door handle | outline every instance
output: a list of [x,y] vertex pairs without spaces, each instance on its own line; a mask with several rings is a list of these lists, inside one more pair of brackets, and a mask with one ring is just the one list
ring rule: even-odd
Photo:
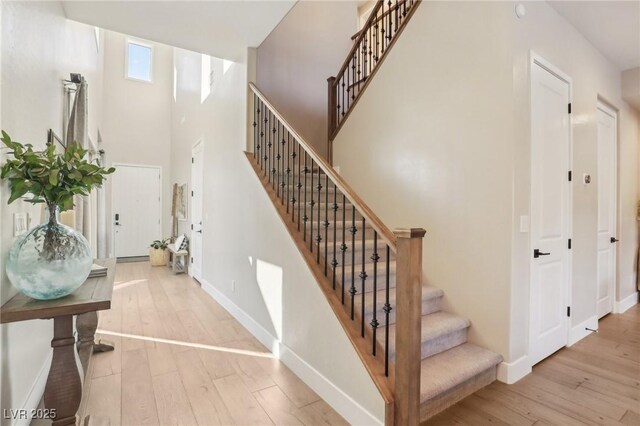
[[614,237],[611,237],[610,240],[611,243],[615,243],[619,241],[619,240]]
[[551,254],[550,252],[548,253],[542,252],[538,249],[534,249],[534,258],[539,258],[541,256],[546,256]]
[[197,230],[199,231],[195,231],[202,234],[202,230]]

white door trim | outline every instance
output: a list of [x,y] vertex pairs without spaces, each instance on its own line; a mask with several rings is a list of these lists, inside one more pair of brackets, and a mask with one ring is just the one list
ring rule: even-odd
[[[530,109],[529,116],[531,119],[531,98],[534,85],[532,75],[533,67],[537,65],[541,67],[561,80],[568,84],[569,92],[569,103],[572,104],[573,86],[572,78],[566,73],[534,51],[530,49],[529,78],[529,105]],[[533,242],[531,236],[531,232],[529,232],[529,257],[529,303],[528,354],[532,356],[532,314],[533,270],[532,266],[533,258]],[[568,283],[565,290],[565,306],[570,307],[572,303],[573,277],[573,259],[572,250],[568,250]],[[573,238],[573,185],[576,176],[572,176],[572,181],[568,191],[568,228],[569,238]],[[573,172],[573,114],[568,114],[569,126],[569,171]],[[533,127],[530,120],[530,162],[530,210],[533,191]],[[571,316],[565,316],[567,334],[566,339],[567,344],[569,343],[571,331]],[[531,366],[533,366],[533,359],[529,355],[528,360]]]
[[[162,232],[163,218],[163,202],[162,191],[163,173],[162,166],[148,165],[117,162],[112,162],[111,166],[117,169],[117,167],[128,167],[149,168],[158,170],[160,175],[159,182],[160,206],[160,232]],[[116,241],[115,234],[116,228],[114,225],[113,209],[114,211],[114,189],[112,183],[110,186],[111,191],[110,210],[109,214],[111,226],[111,234],[112,242],[111,246],[112,252],[112,257],[116,258]]]
[[[615,189],[613,192],[615,211],[613,218],[615,222],[613,228],[616,234],[614,237],[618,237],[621,233],[619,228],[621,221],[620,215],[622,210],[620,204],[621,197],[619,197],[619,173],[618,166],[619,144],[619,134],[618,130],[619,122],[619,111],[612,106],[605,100],[599,96],[597,103],[597,109],[605,113],[615,120],[614,154],[613,159]],[[613,253],[613,278],[611,288],[611,313],[614,313],[617,301],[617,281],[618,259],[618,244],[616,244]]]
[[[193,242],[195,231],[193,227],[194,207],[193,209],[193,197],[189,196],[190,228],[190,244]],[[191,150],[193,159],[193,154],[196,149],[201,146],[203,162],[204,160],[204,144],[203,137],[200,137],[192,146]],[[194,270],[192,261],[193,257],[192,248],[190,247],[188,274],[194,279]],[[193,184],[194,180],[193,169],[193,163],[190,169],[190,181],[191,189],[193,192]],[[201,213],[200,211],[201,221],[203,218],[203,197],[200,196],[200,204]],[[200,252],[201,259],[204,257],[202,248],[203,246],[201,243]],[[202,171],[203,185],[204,183],[204,164],[203,164]],[[203,239],[203,229],[200,238]],[[201,278],[202,280],[202,270],[200,270]]]

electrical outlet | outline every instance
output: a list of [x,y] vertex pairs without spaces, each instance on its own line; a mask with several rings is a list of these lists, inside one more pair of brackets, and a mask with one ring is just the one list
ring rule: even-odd
[[235,280],[232,280],[231,283],[231,289],[234,294],[235,292],[236,287],[235,284]]

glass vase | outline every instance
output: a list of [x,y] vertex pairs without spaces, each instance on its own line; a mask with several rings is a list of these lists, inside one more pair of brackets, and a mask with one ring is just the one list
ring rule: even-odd
[[55,205],[48,205],[49,217],[48,221],[23,235],[15,242],[9,252],[6,264],[6,272],[11,282],[19,291],[32,298],[42,300],[50,300],[63,297],[75,291],[87,278],[91,270],[93,260],[89,244],[82,234],[69,227],[59,223],[59,207]]

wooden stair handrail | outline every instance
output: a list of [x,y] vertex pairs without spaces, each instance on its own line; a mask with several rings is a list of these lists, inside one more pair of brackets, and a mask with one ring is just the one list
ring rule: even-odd
[[[378,11],[385,6],[382,0],[378,0],[376,4],[372,9],[368,20],[357,34],[352,47],[338,73],[327,80],[329,93],[328,100],[328,144],[329,162],[333,163],[333,141],[348,118],[374,76],[386,58],[389,51],[393,47],[420,4],[423,0],[410,0],[398,0],[396,5],[392,6],[378,18]],[[384,22],[383,18],[388,16],[394,11],[398,11],[402,5],[409,8],[400,25],[396,27],[393,35],[386,47],[376,60],[375,64],[367,74],[365,69],[365,76],[356,81],[348,84],[348,89],[353,90],[353,87],[358,86],[358,93],[352,101],[348,101],[347,108],[343,105],[342,116],[338,119],[337,109],[340,96],[337,92],[340,90],[341,81],[344,91],[344,79],[350,80],[348,76],[350,64],[354,61],[363,42],[372,28],[379,22]],[[345,99],[343,93],[342,101],[344,105]]]
[[356,209],[367,221],[390,248],[394,254],[397,250],[396,245],[396,236],[377,216],[369,207],[355,192],[325,159],[320,156],[317,152],[293,127],[277,110],[269,101],[263,93],[256,87],[254,83],[250,82],[249,86],[255,95],[270,109],[272,113],[298,142],[308,154],[346,197]]
[[[402,6],[402,4],[406,2],[408,0],[402,0],[396,5],[394,5],[380,16],[375,18],[374,21],[376,23],[380,21],[384,18],[389,14],[391,13]],[[362,29],[355,33],[351,38],[351,40],[356,40],[357,37],[363,32],[367,29],[367,25],[365,24]],[[371,13],[373,14],[374,10],[372,9]]]
[[359,36],[355,39],[354,43],[338,73],[335,75],[339,76],[343,74],[347,68],[353,56],[359,48],[361,42],[366,35],[366,31],[376,19],[377,11],[381,8],[383,4],[383,0],[378,0],[375,5],[372,9],[369,17],[360,32]]

